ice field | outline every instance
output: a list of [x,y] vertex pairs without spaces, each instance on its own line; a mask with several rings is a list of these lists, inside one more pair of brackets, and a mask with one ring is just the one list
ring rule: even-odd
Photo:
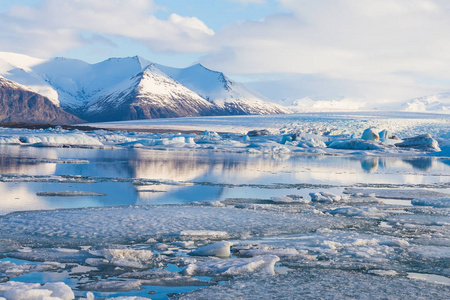
[[[321,113],[297,115],[195,118],[139,121],[91,125],[118,130],[68,131],[60,129],[34,130],[0,128],[0,299],[315,299],[449,299],[450,292],[450,116],[435,114],[365,112],[361,113]],[[183,133],[149,133],[142,130],[178,129]]]

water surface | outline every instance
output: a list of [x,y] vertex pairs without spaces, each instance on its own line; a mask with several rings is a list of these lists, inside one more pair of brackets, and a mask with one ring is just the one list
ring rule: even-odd
[[[163,151],[143,149],[88,149],[66,148],[44,148],[13,146],[0,146],[1,159],[0,164],[0,196],[0,213],[4,214],[13,211],[47,209],[156,204],[173,204],[210,201],[219,201],[231,198],[266,199],[293,194],[309,199],[309,193],[326,190],[339,193],[350,187],[402,188],[406,189],[418,187],[441,192],[448,192],[450,179],[450,159],[350,156],[334,156],[266,155],[240,154],[206,151]],[[68,197],[54,196],[66,191],[102,193],[106,196],[88,196]],[[37,196],[42,192],[56,193],[52,196]]]

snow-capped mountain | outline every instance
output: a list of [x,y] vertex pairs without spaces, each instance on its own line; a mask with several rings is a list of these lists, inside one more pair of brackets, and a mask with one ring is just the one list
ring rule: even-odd
[[25,86],[31,90],[48,98],[56,105],[73,114],[90,121],[105,121],[186,116],[290,113],[288,109],[271,102],[239,83],[233,82],[222,73],[209,70],[200,65],[180,69],[157,65],[138,56],[125,58],[112,58],[96,64],[90,64],[80,60],[64,58],[38,59],[23,55],[11,53],[0,53],[0,75]]
[[106,121],[111,119],[118,120],[143,119],[192,116],[213,115],[221,114],[223,112],[215,106],[162,72],[152,63],[141,72],[115,87],[116,89],[109,94],[102,96],[96,101],[88,104],[83,116],[88,120]]
[[263,96],[251,90],[244,85],[233,81],[226,76],[221,72],[211,70],[199,64],[186,68],[180,69],[163,66],[158,67],[170,76],[190,89],[194,91],[204,98],[232,114],[274,114],[291,113],[288,109],[280,105],[271,102]]
[[427,112],[442,113],[446,113],[450,114],[450,92],[448,93],[443,93],[430,96],[421,97],[413,99],[402,105],[402,108],[407,111],[416,112]]
[[67,124],[80,123],[82,120],[58,107],[47,98],[30,90],[26,87],[0,76],[0,122],[14,122],[37,123]]

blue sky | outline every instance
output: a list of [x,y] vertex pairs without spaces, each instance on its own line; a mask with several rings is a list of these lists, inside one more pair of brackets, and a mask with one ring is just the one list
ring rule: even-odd
[[[228,25],[237,22],[251,20],[259,20],[276,13],[283,13],[283,10],[277,1],[268,0],[266,1],[250,0],[244,1],[224,0],[155,0],[146,2],[153,2],[155,7],[153,15],[162,20],[167,20],[173,13],[183,16],[196,17],[215,32],[219,32]],[[138,41],[120,35],[116,36],[111,34],[102,35],[111,43],[99,41],[95,43],[91,41],[98,39],[97,33],[87,30],[83,30],[79,32],[86,41],[81,46],[68,49],[62,51],[50,52],[49,56],[65,56],[84,60],[91,63],[95,63],[111,57],[122,57],[139,55],[152,61],[172,66],[181,67],[188,66],[199,60],[206,52],[162,51],[156,51]],[[5,0],[0,0],[0,12],[7,13],[13,7],[18,6],[38,8],[46,0],[21,0],[17,1]],[[127,1],[122,1],[126,7]]]
[[38,57],[62,56],[80,59],[93,63],[112,57],[141,56],[151,61],[180,68],[199,62],[210,68],[224,72],[231,77],[241,81],[274,100],[284,99],[288,102],[308,97],[314,100],[345,100],[345,105],[353,101],[357,107],[375,103],[380,106],[420,96],[450,91],[450,2],[443,0],[177,0],[40,0],[12,1],[0,0],[0,51],[16,52]]

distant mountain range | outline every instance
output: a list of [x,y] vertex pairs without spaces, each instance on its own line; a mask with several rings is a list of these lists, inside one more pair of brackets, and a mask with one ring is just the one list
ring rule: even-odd
[[173,68],[153,63],[137,56],[125,58],[112,58],[96,64],[92,64],[79,60],[65,58],[39,59],[19,54],[0,52],[0,105],[3,111],[0,115],[0,121],[66,123],[77,123],[85,120],[90,122],[197,116],[259,114],[276,114],[291,113],[288,109],[272,102],[241,84],[233,81],[220,72],[210,70],[199,64],[186,68]]

